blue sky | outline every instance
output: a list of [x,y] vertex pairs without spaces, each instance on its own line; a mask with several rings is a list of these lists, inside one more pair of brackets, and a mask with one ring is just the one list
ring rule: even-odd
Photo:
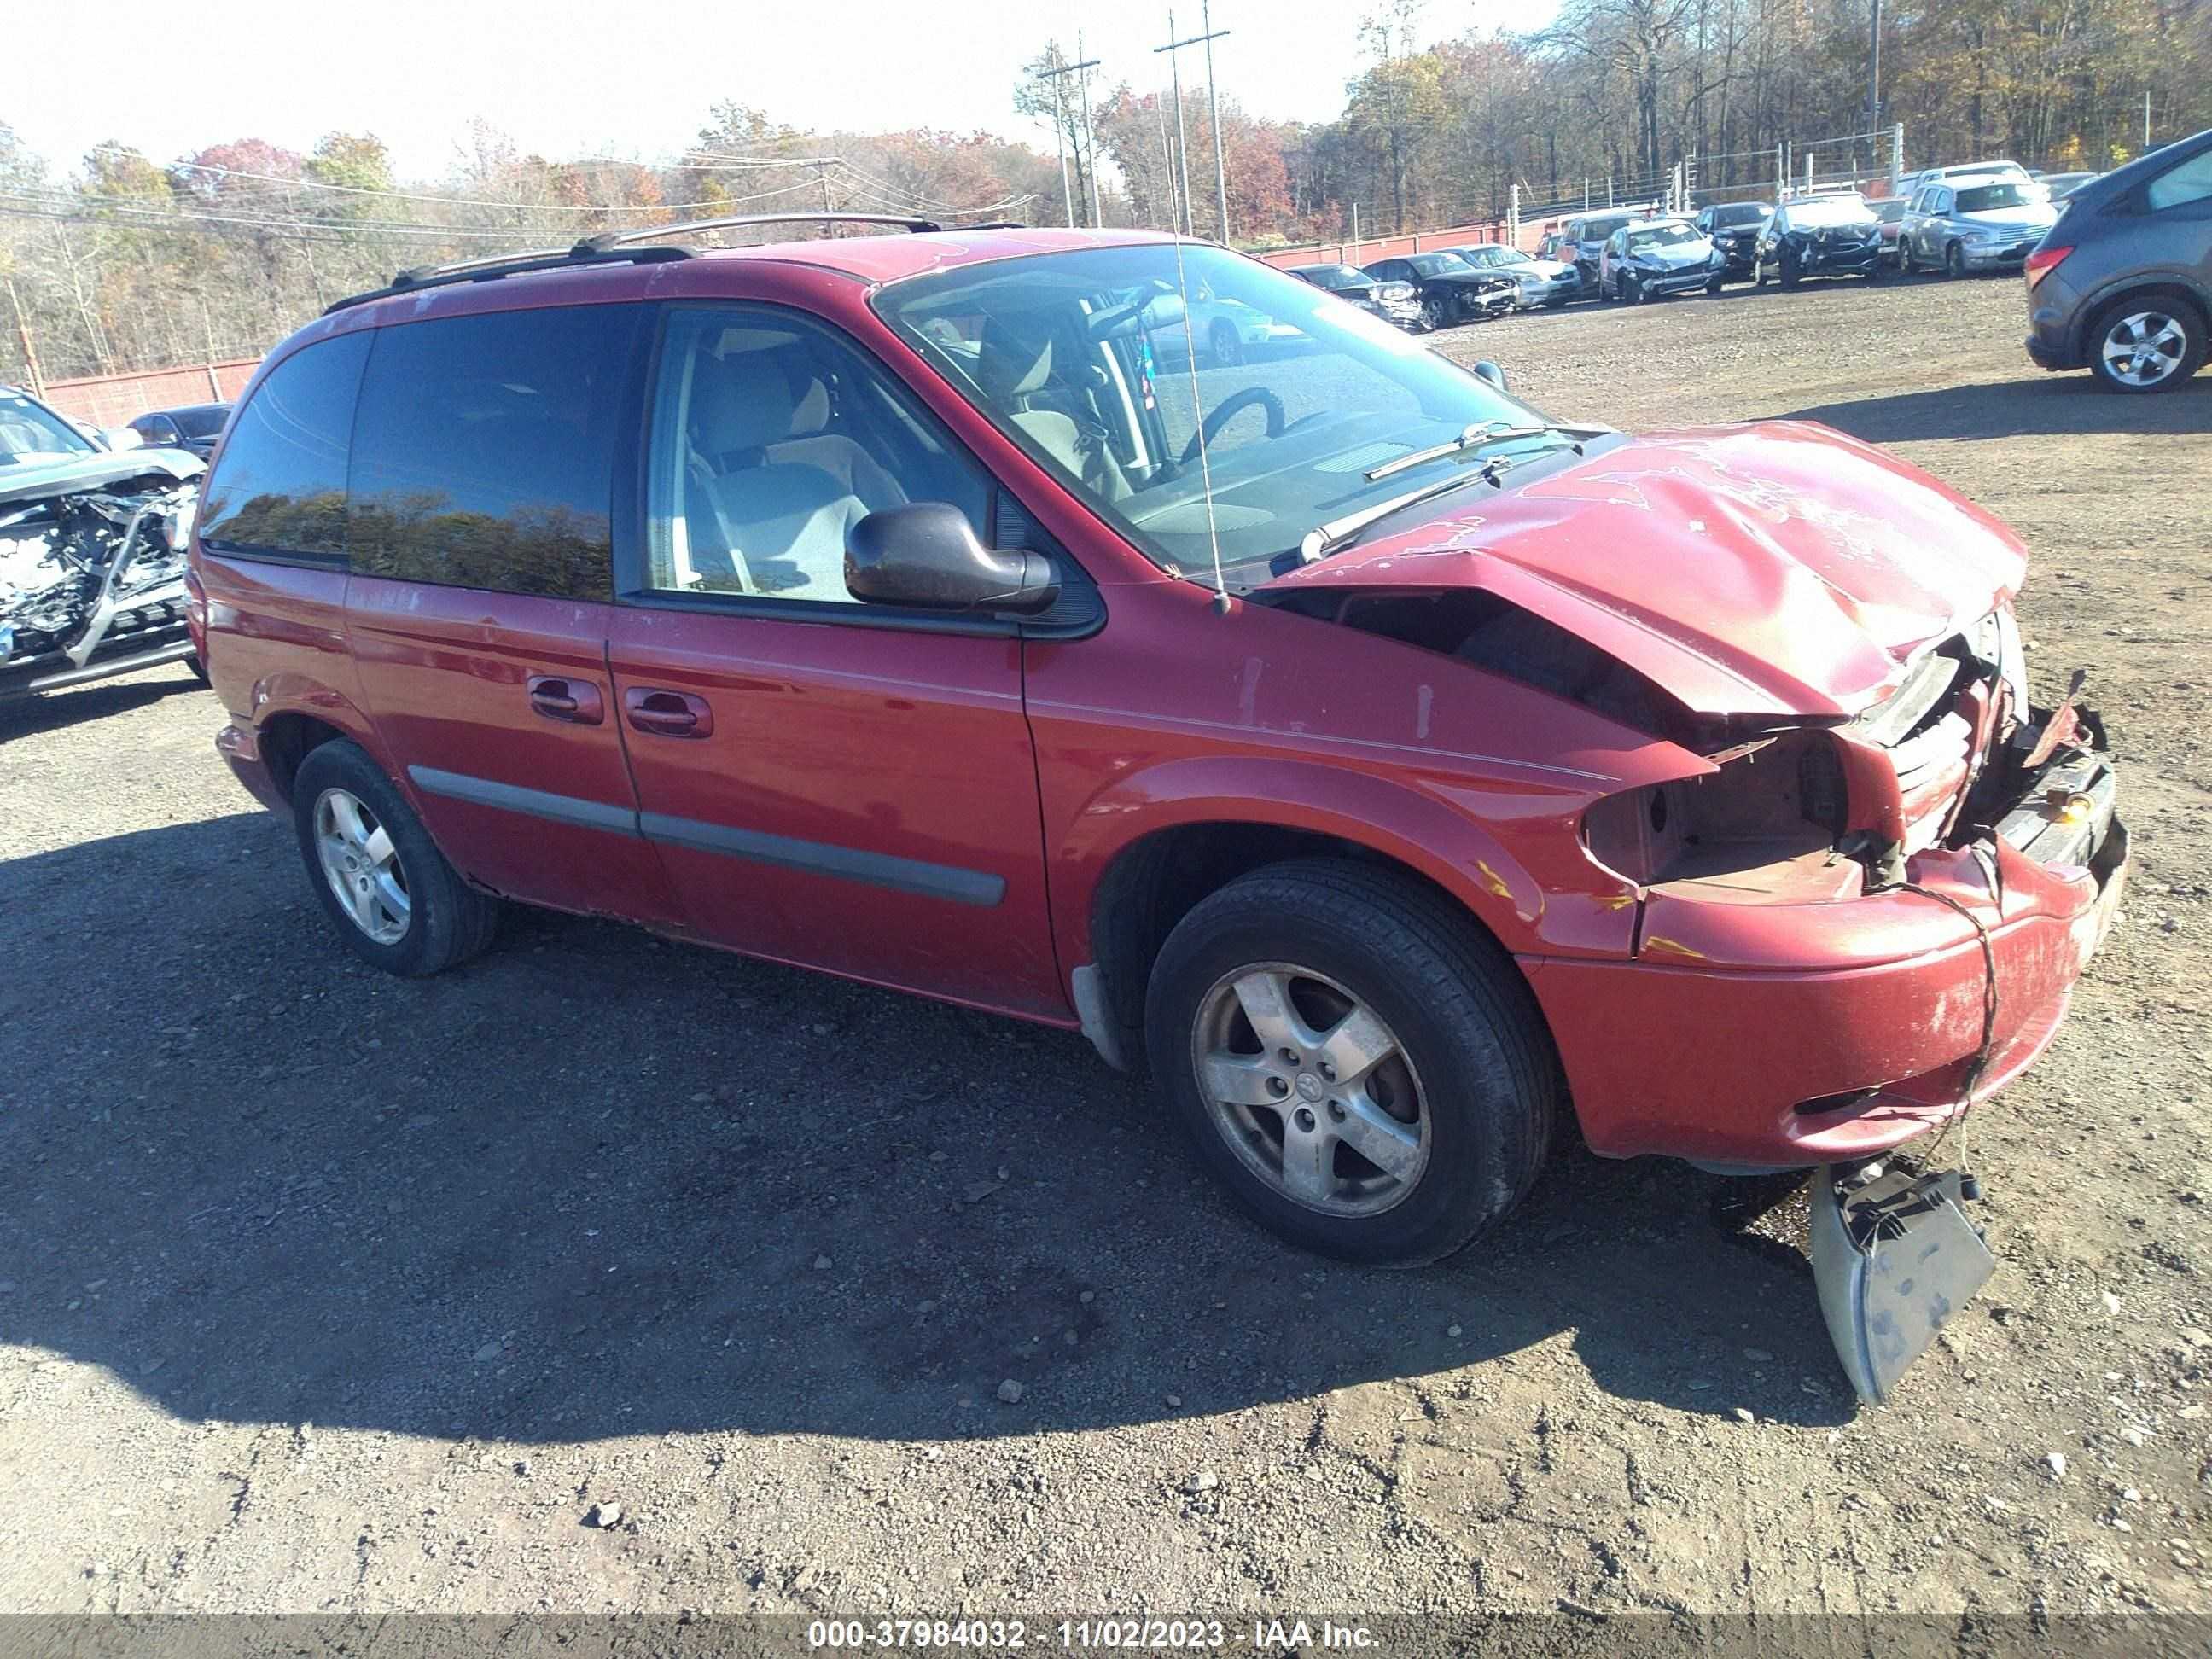
[[[230,0],[165,22],[137,45],[119,44],[112,9],[40,3],[14,9],[6,27],[11,60],[52,71],[12,75],[0,87],[0,117],[40,152],[72,168],[89,145],[115,137],[163,161],[214,143],[251,135],[303,150],[330,129],[374,131],[390,145],[403,176],[434,179],[448,170],[471,117],[505,130],[526,150],[666,159],[689,143],[708,106],[723,97],[758,105],[794,125],[863,131],[929,126],[1048,139],[1012,110],[1011,89],[1020,64],[1056,33],[1072,52],[1078,25],[1107,85],[1125,78],[1141,90],[1166,84],[1167,6],[1055,6],[1051,0],[727,0],[613,5],[548,0],[525,7],[466,0],[378,0],[362,9]],[[1219,84],[1257,115],[1324,120],[1340,112],[1345,81],[1358,70],[1359,0],[1215,0]],[[1479,0],[1430,0],[1423,17],[1431,38],[1482,27],[1536,27],[1553,8]],[[100,64],[129,69],[125,82],[88,94]],[[1197,33],[1198,0],[1176,7],[1177,32]],[[1188,52],[1185,74],[1203,74],[1198,53]]]

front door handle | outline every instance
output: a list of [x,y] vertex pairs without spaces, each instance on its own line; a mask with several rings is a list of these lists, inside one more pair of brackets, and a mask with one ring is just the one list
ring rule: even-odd
[[623,703],[627,718],[635,729],[653,734],[686,738],[705,738],[713,731],[712,708],[702,698],[664,689],[633,687],[624,690]]
[[599,688],[592,681],[547,675],[535,675],[527,679],[526,690],[532,711],[546,718],[574,724],[598,725],[604,720],[605,703]]

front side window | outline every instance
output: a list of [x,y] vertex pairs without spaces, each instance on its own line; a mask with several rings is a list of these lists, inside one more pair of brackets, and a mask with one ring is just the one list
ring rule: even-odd
[[363,330],[307,344],[276,364],[240,410],[213,477],[207,483],[198,520],[202,545],[227,552],[252,552],[325,560],[337,560],[346,555],[346,501],[349,441],[363,366],[369,354],[372,331]]
[[[848,532],[869,513],[919,501],[949,502],[966,514],[980,540],[990,536],[988,479],[881,365],[843,337],[794,313],[768,307],[679,308],[671,313],[658,366],[651,421],[646,583],[652,591],[748,596],[790,601],[856,603],[844,584],[844,557]],[[984,360],[1000,362],[989,318],[975,308],[949,307],[927,319],[932,352],[978,371]],[[1320,304],[1327,297],[1280,273],[1278,279]],[[1048,428],[1050,414],[1040,407],[1031,418]]]
[[[1541,426],[1534,412],[1368,313],[1335,304],[1286,276],[1223,250],[1184,244],[1180,276],[1173,244],[1089,249],[1000,261],[908,279],[885,287],[872,301],[880,315],[948,384],[1147,557],[1176,574],[1210,572],[1215,539],[1231,585],[1254,586],[1291,559],[1310,530],[1427,485],[1481,473],[1468,463],[1494,453],[1518,457],[1568,441],[1545,432],[1483,442],[1480,428]],[[1226,359],[1208,350],[1203,320],[1179,301],[1200,284],[1270,320],[1263,338]]]
[[2145,199],[2150,210],[2156,211],[2212,198],[2212,150],[2207,150],[2157,176],[2146,186]]
[[430,583],[584,599],[611,598],[611,536],[613,458],[623,424],[624,384],[641,311],[626,304],[518,310],[391,325],[380,329],[362,387],[350,471],[348,552],[362,574]]
[[1471,269],[1466,260],[1455,254],[1442,252],[1431,252],[1414,256],[1405,262],[1417,276],[1425,279],[1462,272]]
[[98,453],[96,447],[56,413],[21,393],[0,392],[0,468]]

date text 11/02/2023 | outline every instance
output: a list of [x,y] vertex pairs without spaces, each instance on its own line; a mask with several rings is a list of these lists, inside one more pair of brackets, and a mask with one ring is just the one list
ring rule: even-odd
[[915,1649],[960,1649],[986,1652],[1021,1650],[1030,1646],[1062,1651],[1212,1650],[1242,1647],[1258,1651],[1368,1650],[1375,1645],[1374,1633],[1362,1625],[1327,1620],[1099,1618],[1053,1620],[932,1619],[818,1620],[809,1622],[805,1636],[809,1650]]

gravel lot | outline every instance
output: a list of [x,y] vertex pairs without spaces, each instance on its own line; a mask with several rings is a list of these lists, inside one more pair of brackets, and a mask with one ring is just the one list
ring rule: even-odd
[[1254,1231],[1200,1181],[1143,1091],[1107,1073],[1080,1040],[548,915],[514,914],[493,955],[446,979],[399,983],[355,965],[326,933],[284,824],[252,809],[212,752],[217,705],[179,667],[0,711],[0,1611],[1492,1611],[2212,1613],[2212,1310],[2205,1102],[2212,1091],[2212,806],[2203,722],[2212,666],[2212,375],[2170,397],[2125,401],[2027,366],[2016,281],[1809,287],[1522,318],[1439,337],[1455,357],[1495,356],[1543,407],[1632,427],[1787,414],[1892,446],[2010,520],[2038,554],[2022,614],[2045,690],[2080,664],[2115,736],[2139,862],[2129,905],[2052,1054],[1972,1124],[2000,1274],[1884,1410],[1857,1407],[1831,1355],[1795,1236],[1799,1182],[1729,1182],[1669,1164],[1564,1154],[1505,1230],[1441,1269],[1377,1274],[1300,1257]]

